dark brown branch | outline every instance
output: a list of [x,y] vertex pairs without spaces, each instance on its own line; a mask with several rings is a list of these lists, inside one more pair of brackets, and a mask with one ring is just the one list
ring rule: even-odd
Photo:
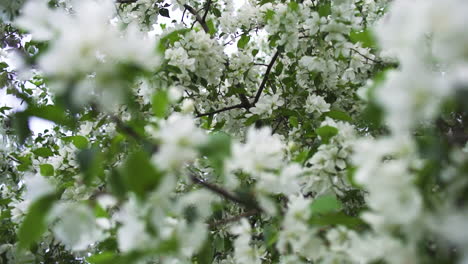
[[276,125],[273,129],[271,133],[272,135],[276,133],[284,119],[282,118],[280,118],[280,119]]
[[245,106],[242,104],[239,104],[235,105],[223,108],[210,112],[198,114],[196,117],[198,118],[199,117],[208,116],[223,112],[238,108],[242,108]]
[[268,79],[272,68],[276,61],[279,55],[279,51],[276,51],[276,52],[273,57],[268,66],[263,79],[258,90],[253,103],[252,102],[252,106],[256,106],[255,105],[259,100]]
[[191,14],[195,16],[195,20],[200,24],[205,32],[205,33],[209,33],[209,29],[207,24],[206,23],[196,10],[192,7],[186,4],[184,6]]
[[20,163],[18,164],[22,164],[23,163],[14,157],[10,155],[6,156],[15,162]]
[[254,209],[259,212],[262,212],[262,210],[257,204],[240,198],[226,190],[216,185],[203,180],[192,174],[191,173],[190,177],[193,182],[204,187],[209,190],[221,196],[227,200],[237,203],[244,206],[244,207]]
[[181,20],[181,24],[182,23],[185,25],[184,19],[186,11],[188,10],[186,9],[185,8],[182,14]]
[[118,128],[126,134],[132,137],[137,140],[141,140],[142,138],[134,129],[127,125],[121,120],[117,117],[116,116],[112,116],[111,118],[116,124]]
[[208,225],[211,228],[217,227],[228,224],[234,222],[238,221],[243,218],[259,214],[260,213],[256,210],[251,210],[241,214],[223,219],[217,221],[209,222]]
[[380,61],[370,58],[367,56],[361,53],[357,50],[353,48],[350,50],[352,50],[364,58],[369,61],[373,61],[372,62],[380,64],[384,62]]
[[270,73],[273,66],[277,59],[279,55],[279,51],[276,51],[270,62],[267,66],[267,69],[264,75],[264,77],[256,94],[254,101],[251,103],[247,101],[248,102],[242,102],[242,103],[220,109],[206,113],[198,114],[196,117],[208,116],[227,111],[234,109],[246,108],[247,109],[251,107],[254,107],[255,105],[258,101],[264,89]]
[[138,1],[139,0],[116,0],[116,3],[122,4],[129,3],[134,3]]
[[212,0],[208,0],[205,6],[205,12],[202,18],[202,20],[205,24],[206,22],[206,18],[209,12],[210,7],[212,2]]
[[131,137],[149,147],[151,152],[153,153],[158,151],[159,147],[158,145],[153,143],[154,142],[149,141],[142,136],[135,130],[131,127],[126,124],[116,116],[111,116],[112,122],[113,120],[116,124],[118,129],[122,131],[125,134]]
[[229,41],[223,44],[223,46],[229,45],[233,43],[237,38],[241,36],[240,34],[234,33],[233,39],[232,39]]

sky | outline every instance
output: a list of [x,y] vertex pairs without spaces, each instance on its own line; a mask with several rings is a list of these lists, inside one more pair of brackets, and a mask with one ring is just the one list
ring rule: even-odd
[[[14,109],[11,111],[20,111],[25,109],[27,104],[23,103],[23,105],[20,100],[17,98],[11,95],[6,94],[6,89],[1,87],[0,92],[0,107],[8,106]],[[29,125],[31,130],[35,132],[33,133],[38,133],[42,132],[46,129],[48,129],[52,128],[54,123],[40,118],[35,117],[31,117],[29,121]]]

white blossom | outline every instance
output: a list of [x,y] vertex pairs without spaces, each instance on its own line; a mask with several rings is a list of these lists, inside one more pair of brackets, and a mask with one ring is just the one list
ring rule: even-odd
[[280,167],[282,163],[283,152],[284,146],[280,139],[275,135],[271,135],[271,129],[267,127],[258,130],[254,128],[250,128],[247,132],[245,144],[239,143],[234,143],[232,151],[232,157],[228,164],[229,168],[232,170],[237,169],[241,169],[246,172],[254,174],[263,170],[270,169],[274,169]]
[[58,222],[53,225],[53,231],[56,237],[65,245],[75,251],[82,251],[92,244],[104,239],[104,235],[102,230],[97,223],[92,210],[85,205],[81,205],[69,203],[59,203],[54,206],[49,216],[51,222],[58,218]]
[[312,94],[307,97],[306,104],[305,108],[308,113],[312,113],[317,112],[315,113],[321,114],[330,111],[330,104],[329,104],[325,101],[323,97],[313,94]]
[[178,168],[185,163],[193,160],[197,155],[196,147],[204,143],[206,136],[200,129],[195,126],[195,122],[192,117],[177,114],[173,114],[166,122],[164,122],[155,137],[161,141],[160,150],[152,157],[156,167],[163,169],[173,169]]

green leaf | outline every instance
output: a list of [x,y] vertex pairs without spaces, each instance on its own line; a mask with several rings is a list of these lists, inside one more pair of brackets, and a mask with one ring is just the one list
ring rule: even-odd
[[264,231],[264,241],[267,247],[270,247],[276,243],[279,237],[279,233],[278,226],[277,226],[273,224],[269,224],[265,226]]
[[155,169],[151,163],[149,155],[145,151],[139,150],[130,154],[129,158],[128,158],[123,166],[120,171],[122,177],[123,183],[128,190],[132,191],[138,195],[138,196],[143,197],[147,192],[152,190],[159,185],[160,181],[162,180],[163,174]]
[[260,116],[258,115],[253,115],[251,116],[243,123],[247,126],[249,126],[254,123],[260,119]]
[[[1,72],[0,75],[0,87],[4,87],[7,86],[9,80],[8,78],[8,74],[5,72]],[[2,110],[1,111],[2,107],[0,107],[0,113],[4,112]]]
[[160,39],[160,40],[157,46],[157,50],[158,52],[163,54],[168,46],[173,44],[181,39],[184,34],[189,31],[191,30],[189,29],[178,29],[180,30],[175,30],[169,33]]
[[122,175],[119,171],[118,169],[113,168],[110,174],[108,174],[106,182],[107,182],[108,186],[109,189],[112,194],[120,199],[125,199],[128,189]]
[[357,170],[357,168],[353,166],[348,166],[346,169],[346,177],[348,181],[351,185],[352,186],[358,189],[363,188],[360,184],[356,183],[355,179],[355,175]]
[[365,227],[366,225],[367,224],[360,219],[361,218],[349,216],[343,213],[343,212],[339,212],[337,213],[333,213],[322,215],[313,215],[309,220],[309,225],[320,226],[341,225],[350,228]]
[[5,62],[0,62],[0,70],[3,70],[8,67],[8,64]]
[[211,263],[213,262],[214,252],[215,254],[214,248],[212,244],[212,240],[211,236],[209,236],[204,245],[197,255],[196,254],[197,263],[201,263],[199,264],[206,263]]
[[103,155],[98,148],[92,148],[88,149],[84,149],[80,151],[77,155],[77,160],[84,178],[83,179],[85,184],[90,185],[93,180],[95,176],[101,176],[104,172],[102,167]]
[[178,74],[182,73],[182,72],[179,67],[171,65],[165,65],[165,69],[166,71]]
[[217,173],[222,173],[223,170],[224,160],[231,155],[231,138],[227,134],[220,132],[209,135],[207,143],[203,145],[199,148],[202,155],[208,158],[213,168]]
[[31,158],[31,154],[29,154],[25,156],[18,156],[17,158],[20,162],[20,163],[17,167],[18,171],[27,171],[30,167],[32,164]]
[[212,19],[208,19],[210,20],[206,21],[206,26],[207,24],[209,31],[208,33],[211,37],[212,36],[216,33],[216,29],[214,23]]
[[289,123],[290,123],[292,127],[298,127],[299,124],[298,119],[296,116],[291,116],[289,119]]
[[167,91],[163,90],[158,90],[153,97],[152,103],[152,107],[154,115],[161,118],[165,117],[167,110],[169,102]]
[[253,49],[251,53],[253,54],[251,55],[255,57],[258,53],[260,51],[257,49]]
[[87,138],[83,136],[67,136],[69,137],[64,137],[61,139],[67,142],[71,142],[79,149],[85,149],[87,148],[89,143]]
[[334,119],[339,120],[345,121],[352,122],[352,118],[346,113],[341,111],[336,110],[332,110],[328,112],[325,115]]
[[37,200],[31,204],[25,217],[24,220],[19,228],[18,234],[19,244],[20,248],[26,249],[39,239],[46,229],[46,216],[48,212],[51,208],[56,199],[56,194],[52,194],[43,197]]
[[102,253],[88,257],[87,259],[86,257],[86,261],[91,264],[111,264],[115,263],[116,259],[116,255],[114,253],[110,252],[102,252]]
[[30,136],[31,132],[29,126],[29,117],[28,113],[24,112],[17,112],[13,117],[13,127],[20,143],[24,143],[26,139]]
[[156,250],[158,253],[165,255],[173,253],[178,251],[179,245],[179,241],[175,235],[167,240],[161,242],[158,246]]
[[321,3],[318,9],[319,16],[321,17],[325,17],[330,15],[331,13],[331,2],[329,1],[324,1],[324,3]]
[[267,21],[274,18],[275,14],[276,14],[274,10],[268,9],[265,13],[265,20]]
[[239,39],[237,43],[237,47],[240,49],[244,49],[250,40],[250,36],[246,34],[245,34],[243,35],[242,35],[240,39]]
[[12,199],[8,198],[9,199],[4,199],[0,198],[0,205],[5,206],[12,202]]
[[73,136],[72,141],[75,146],[79,149],[84,149],[88,147],[88,143],[89,143],[87,138],[83,136]]
[[223,120],[215,124],[214,128],[213,126],[213,131],[218,131],[222,129],[226,122],[227,121]]
[[51,149],[50,149],[46,147],[42,147],[37,149],[36,149],[32,151],[35,155],[42,157],[44,157],[46,158],[54,155]]
[[96,203],[94,207],[94,214],[96,218],[101,218],[103,217],[108,218],[109,216],[109,215],[104,208],[103,208],[98,204],[100,203]]
[[169,11],[167,8],[161,8],[160,10],[159,8],[159,13],[160,15],[165,17],[170,18]]
[[340,201],[337,199],[335,195],[324,195],[317,198],[312,202],[310,207],[313,215],[320,214],[325,214],[338,211],[342,209],[342,205]]
[[225,245],[225,241],[226,237],[221,236],[217,235],[216,234],[213,242],[214,250],[217,251],[225,251],[226,249]]
[[46,105],[44,106],[32,106],[28,107],[27,111],[30,116],[34,116],[48,120],[58,124],[73,127],[74,123],[72,119],[67,116],[65,110],[60,107],[56,105]]
[[301,164],[305,164],[303,163],[308,160],[309,156],[309,151],[307,150],[303,150],[305,151],[301,151],[296,157],[294,157],[293,161]]
[[291,11],[298,12],[299,10],[299,4],[295,2],[291,1],[288,5],[288,6]]
[[212,11],[215,16],[219,18],[219,17],[223,16],[222,15],[221,11],[217,8],[212,8]]
[[280,61],[279,61],[276,66],[275,69],[276,74],[279,75],[281,74],[284,68],[284,64]]
[[54,174],[54,167],[50,164],[41,164],[40,166],[39,164],[40,170],[40,174],[43,176],[53,176]]
[[319,128],[315,131],[317,135],[319,135],[323,143],[328,144],[331,138],[336,135],[338,134],[338,129],[334,127],[330,126],[327,125]]
[[5,113],[7,111],[13,109],[11,107],[3,106],[4,107],[0,107],[0,113]]
[[86,258],[86,263],[95,264],[123,264],[136,263],[147,254],[148,254],[148,251],[132,251],[128,253],[124,254],[118,254],[111,251],[105,251],[103,252]]
[[361,43],[363,47],[370,48],[375,48],[376,46],[376,42],[375,38],[372,33],[371,30],[367,29],[366,30],[360,31],[352,31],[350,34],[350,36],[351,42],[356,43]]
[[363,121],[365,126],[370,128],[374,130],[381,130],[384,124],[384,111],[381,106],[372,101],[367,104],[367,106],[362,113],[360,117]]

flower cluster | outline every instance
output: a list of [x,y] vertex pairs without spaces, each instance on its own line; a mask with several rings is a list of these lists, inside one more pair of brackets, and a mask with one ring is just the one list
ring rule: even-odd
[[[468,3],[464,0],[308,0],[300,1],[166,0],[33,0],[13,2],[0,9],[0,83],[10,98],[17,98],[19,107],[3,106],[4,99],[0,97],[0,263],[81,263],[215,264],[408,263],[467,263],[468,169],[468,112],[466,108],[468,77]],[[49,128],[40,131],[30,124],[35,120],[48,120]]]

